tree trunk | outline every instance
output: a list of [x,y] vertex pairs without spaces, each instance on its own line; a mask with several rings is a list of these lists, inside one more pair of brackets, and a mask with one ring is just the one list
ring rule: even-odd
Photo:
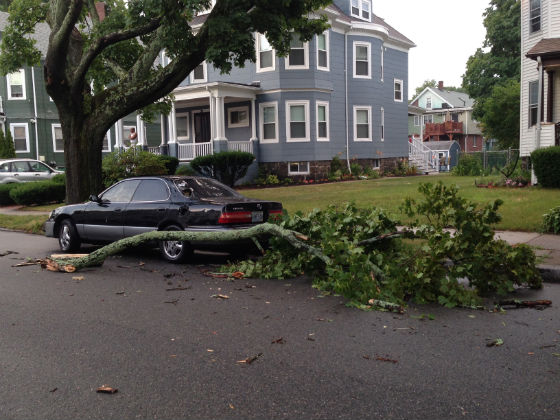
[[103,190],[101,168],[101,161],[102,157],[101,152],[104,134],[100,134],[97,126],[93,123],[80,116],[72,116],[67,119],[63,118],[61,113],[61,127],[63,132],[66,173],[66,200],[67,204],[71,204],[83,202],[92,194],[97,194]]

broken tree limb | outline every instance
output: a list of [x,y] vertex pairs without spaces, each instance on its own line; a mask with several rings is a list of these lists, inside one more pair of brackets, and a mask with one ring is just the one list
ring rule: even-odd
[[379,236],[364,240],[358,243],[359,246],[367,245],[381,241],[387,239],[392,239],[396,238],[401,237],[407,234],[407,232],[395,232],[391,233],[385,234]]
[[371,299],[367,302],[374,308],[379,309],[402,314],[406,311],[404,311],[404,307],[398,304],[391,302],[384,301],[375,299]]
[[523,308],[529,308],[549,306],[553,303],[549,300],[543,300],[527,301],[517,300],[504,300],[497,302],[500,307],[508,306],[506,307]]
[[179,231],[159,231],[149,232],[119,240],[101,248],[84,257],[68,259],[62,258],[50,259],[51,265],[59,267],[60,271],[71,272],[84,268],[102,264],[106,258],[130,248],[136,247],[145,243],[153,241],[216,241],[221,242],[251,239],[263,235],[271,235],[282,238],[297,249],[305,251],[329,265],[331,260],[318,249],[307,244],[296,238],[294,232],[270,223],[263,223],[247,229],[215,232]]

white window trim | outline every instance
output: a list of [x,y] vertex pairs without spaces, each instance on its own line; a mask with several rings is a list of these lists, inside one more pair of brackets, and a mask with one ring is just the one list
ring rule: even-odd
[[[186,117],[187,135],[185,136],[178,136],[177,139],[178,143],[179,142],[191,139],[190,138],[190,134],[191,130],[190,123],[190,116],[189,112],[179,112],[181,113],[176,113],[175,118],[182,117]],[[175,124],[177,124],[176,122],[175,120]]]
[[107,145],[107,149],[103,148],[102,147],[102,152],[110,152],[111,150],[111,132],[109,129],[106,133],[107,138],[108,142]]
[[384,142],[385,138],[385,111],[383,107],[381,107],[381,119],[380,134],[380,138],[381,142]]
[[[330,139],[330,123],[329,106],[329,102],[321,101],[317,101],[316,104],[316,138],[318,142],[328,142]],[[327,129],[327,136],[325,137],[319,137],[319,122],[318,118],[319,114],[319,106],[324,106],[325,108],[325,114]]]
[[362,20],[367,20],[362,17],[363,9],[363,4],[365,3],[369,3],[369,21],[368,19],[367,21],[371,22],[372,14],[372,4],[371,0],[358,0],[359,6],[359,14],[354,14],[352,10],[352,0],[348,0],[350,1],[350,12],[352,17],[356,17]]
[[14,128],[19,127],[24,127],[25,129],[26,141],[26,150],[19,150],[21,151],[16,150],[16,153],[29,153],[30,151],[30,147],[29,130],[28,123],[10,123],[9,128],[10,126],[10,130],[14,144],[14,149],[15,147],[15,141]]
[[376,158],[374,158],[372,164],[373,162],[372,168],[375,169],[379,169],[380,167],[380,159]]
[[[274,102],[259,103],[259,129],[260,131],[259,142],[264,144],[275,143],[279,143],[279,127],[278,108],[278,104],[276,101]],[[275,139],[264,139],[264,123],[263,110],[268,107],[274,107],[275,111]]]
[[318,36],[316,36],[316,40],[315,38],[317,48],[316,49],[316,55],[317,69],[323,71],[330,71],[330,40],[329,31],[325,31],[322,35],[326,36],[325,37],[326,50],[327,59],[327,63],[326,67],[323,67],[319,65],[319,54],[320,50],[319,49]]
[[12,95],[11,82],[11,77],[12,73],[6,75],[7,86],[8,100],[25,100],[27,99],[26,94],[26,78],[25,69],[22,68],[18,70],[18,72],[22,72],[22,88],[23,96],[21,97],[13,97]]
[[[309,101],[305,100],[299,100],[295,101],[285,101],[286,127],[286,142],[310,142],[310,120],[309,105]],[[302,105],[304,106],[305,118],[305,138],[291,138],[291,124],[290,106],[300,106]]]
[[[367,42],[359,41],[353,41],[353,77],[361,79],[371,79],[371,60],[371,43]],[[356,75],[356,48],[359,46],[363,46],[367,47],[368,67],[368,75]]]
[[426,99],[426,109],[432,109],[432,98],[431,96],[427,96]]
[[414,115],[414,126],[420,126],[421,124],[422,119],[420,115]]
[[[238,106],[240,107],[236,107],[228,108],[228,128],[233,128],[248,127],[249,125],[249,118],[250,120],[249,111],[249,107],[247,106]],[[246,120],[242,122],[235,124],[234,125],[231,121],[231,113],[236,111],[245,111],[247,116]]]
[[200,83],[206,83],[207,81],[207,65],[206,61],[204,61],[202,62],[204,78],[202,79],[195,79],[194,71],[194,69],[190,75],[190,78],[191,84]]
[[[372,142],[372,121],[371,117],[372,113],[372,109],[371,106],[353,106],[353,122],[354,142]],[[365,109],[368,113],[368,138],[359,138],[358,140],[357,133],[357,111]]]
[[[307,163],[307,170],[305,171],[300,171],[299,169],[300,163],[305,163],[303,162],[288,162],[288,175],[309,175],[310,173],[310,167],[309,162],[304,162]],[[291,171],[291,169],[290,168],[292,163],[297,163],[298,165],[298,171],[296,172]]]
[[260,61],[260,37],[261,35],[265,36],[265,35],[258,33],[256,33],[255,40],[256,62],[256,73],[261,73],[266,72],[275,71],[276,65],[276,55],[275,50],[276,49],[272,48],[272,66],[270,67],[261,68]]
[[[404,85],[403,80],[399,79],[394,79],[394,84],[393,83],[394,91],[394,101],[397,102],[403,102],[404,98]],[[397,89],[395,88],[395,84],[399,83],[400,87],[401,99],[396,99],[396,95]]]
[[[284,59],[285,65],[285,69],[288,70],[308,70],[309,68],[309,42],[303,42],[304,58],[304,64],[302,65],[290,65],[289,62],[289,52],[288,54]],[[298,36],[300,35],[294,34]]]
[[57,128],[61,128],[61,124],[59,123],[54,123],[52,124],[51,125],[51,130],[53,147],[53,151],[58,153],[60,152],[64,152],[64,149],[61,150],[57,149],[56,144],[55,129]]

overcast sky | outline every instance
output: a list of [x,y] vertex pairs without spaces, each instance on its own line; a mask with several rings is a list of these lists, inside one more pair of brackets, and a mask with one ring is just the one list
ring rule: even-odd
[[446,86],[460,86],[468,57],[473,54],[481,46],[485,36],[485,31],[482,14],[489,5],[489,0],[373,0],[373,13],[384,19],[389,24],[413,41],[418,46],[410,50],[409,59],[409,100],[417,87],[428,79],[442,80]]

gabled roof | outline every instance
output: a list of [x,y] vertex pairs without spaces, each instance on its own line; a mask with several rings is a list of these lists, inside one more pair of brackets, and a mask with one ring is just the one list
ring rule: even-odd
[[[49,37],[51,32],[49,27],[47,23],[41,22],[35,26],[35,33],[31,35],[31,38],[35,40],[37,49],[41,52],[42,57],[45,57],[48,49]],[[4,12],[0,12],[0,31],[3,31],[8,24],[9,13]]]
[[435,151],[439,151],[450,150],[451,146],[455,143],[459,144],[457,142],[453,140],[454,141],[431,141],[423,142],[423,145],[430,149],[431,150]]
[[449,90],[430,87],[426,87],[420,94],[411,101],[411,104],[413,104],[421,97],[426,93],[429,92],[438,97],[444,102],[448,103],[452,108],[471,108],[474,104],[474,100],[467,94],[462,92],[450,91]]

